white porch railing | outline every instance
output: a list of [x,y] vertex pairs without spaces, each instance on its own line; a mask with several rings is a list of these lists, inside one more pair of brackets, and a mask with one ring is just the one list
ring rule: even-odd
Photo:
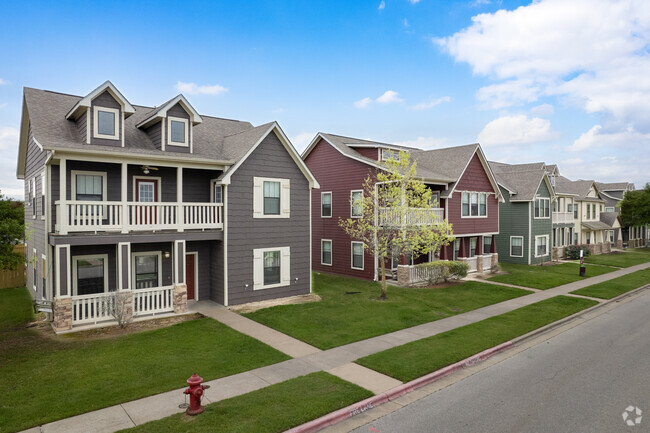
[[412,284],[416,284],[426,282],[435,277],[440,273],[439,270],[425,267],[409,266],[409,282]]
[[150,230],[223,229],[223,205],[219,203],[187,203],[165,202],[148,203],[128,202],[66,201],[63,205],[57,200],[56,205],[56,213],[57,217],[55,227],[56,233],[109,231],[118,232],[126,232],[142,230]]
[[113,302],[114,302],[113,293],[105,293],[85,295],[75,296],[72,297],[72,321],[74,325],[78,325],[90,323],[95,323],[100,321],[111,320],[113,317],[111,313]]
[[150,314],[156,314],[173,311],[173,286],[167,286],[165,287],[159,287],[148,289],[137,289],[133,290],[133,315],[136,316]]
[[468,273],[471,272],[476,272],[477,270],[477,257],[472,257],[470,258],[465,258],[464,260],[469,266]]
[[386,225],[391,226],[414,225],[433,225],[442,221],[444,216],[444,210],[441,208],[432,208],[428,209],[420,208],[412,208],[402,213],[399,210],[388,207],[379,208],[379,224],[383,226]]
[[490,270],[492,266],[492,258],[493,254],[491,253],[489,254],[484,254],[482,255],[483,265],[483,271],[488,270]]
[[552,223],[556,224],[561,223],[574,223],[574,216],[573,212],[553,212],[552,215]]

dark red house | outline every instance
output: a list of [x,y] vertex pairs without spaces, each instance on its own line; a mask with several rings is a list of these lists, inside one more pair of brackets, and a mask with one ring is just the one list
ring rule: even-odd
[[456,240],[434,256],[424,257],[394,257],[389,267],[395,269],[398,264],[412,264],[438,259],[457,259],[469,262],[471,271],[489,269],[497,259],[493,236],[499,232],[498,222],[499,202],[502,198],[496,181],[479,144],[474,144],[434,150],[425,150],[323,133],[318,133],[301,156],[320,184],[321,189],[312,191],[312,251],[313,269],[320,272],[333,273],[369,279],[378,279],[378,265],[369,252],[363,250],[362,245],[347,236],[338,225],[339,218],[354,218],[353,197],[362,193],[364,179],[382,169],[381,161],[400,151],[407,151],[417,163],[417,173],[435,194],[439,208],[431,210],[452,223]]

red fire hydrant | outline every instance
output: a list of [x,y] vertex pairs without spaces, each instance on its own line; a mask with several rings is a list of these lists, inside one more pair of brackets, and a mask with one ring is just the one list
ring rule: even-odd
[[201,413],[204,411],[204,407],[201,404],[201,398],[205,389],[209,388],[209,385],[202,385],[203,378],[194,373],[187,381],[189,388],[185,389],[183,394],[188,394],[190,397],[190,404],[186,412],[189,415],[196,415]]

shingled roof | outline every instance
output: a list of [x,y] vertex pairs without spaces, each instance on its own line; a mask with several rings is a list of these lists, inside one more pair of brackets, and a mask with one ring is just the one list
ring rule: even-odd
[[581,180],[573,181],[563,176],[557,176],[555,183],[555,193],[575,195],[578,200],[586,200],[590,201],[603,202],[601,198],[589,197],[587,195],[591,187],[596,183],[592,180]]
[[[548,178],[545,169],[545,163],[508,164],[490,161],[489,164],[495,175],[499,184],[511,192],[511,196],[510,201],[530,201],[534,200],[541,183],[546,178],[548,183]],[[552,192],[553,190],[549,182],[548,188]]]

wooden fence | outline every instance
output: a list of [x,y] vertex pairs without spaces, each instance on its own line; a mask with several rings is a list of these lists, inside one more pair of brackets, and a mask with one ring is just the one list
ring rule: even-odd
[[[16,287],[22,287],[26,285],[25,272],[25,264],[19,264],[15,270],[0,270],[0,289]],[[14,248],[14,251],[20,253],[24,255],[25,251],[25,245],[19,245]]]

